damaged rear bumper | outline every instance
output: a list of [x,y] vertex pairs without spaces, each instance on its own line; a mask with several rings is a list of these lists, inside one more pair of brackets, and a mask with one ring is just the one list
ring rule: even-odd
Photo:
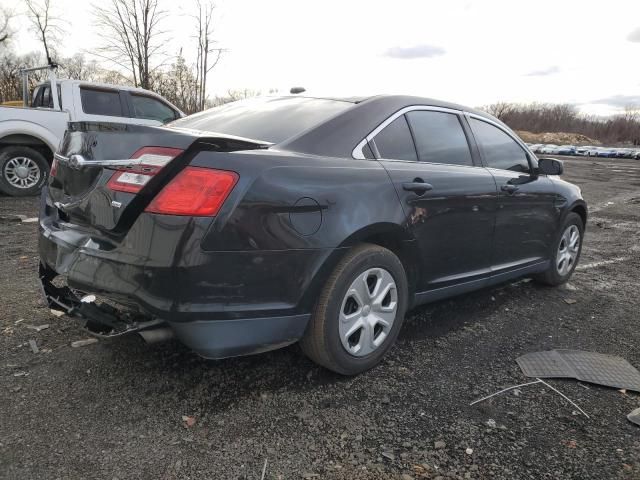
[[[200,250],[198,241],[185,235],[201,238],[199,226],[175,224],[185,219],[166,219],[168,230],[150,236],[137,231],[149,232],[148,225],[134,225],[124,240],[116,242],[97,233],[89,233],[55,222],[41,215],[39,245],[43,291],[51,308],[63,311],[85,322],[89,331],[100,336],[114,336],[137,332],[144,336],[155,336],[150,332],[160,329],[168,330],[183,343],[203,357],[215,359],[263,352],[294,343],[302,337],[311,314],[299,311],[303,287],[309,279],[300,276],[314,270],[314,265],[320,265],[331,251],[315,250],[304,251],[210,252]],[[87,295],[98,297],[105,302],[82,302]],[[58,275],[65,279],[64,287],[54,280]],[[281,275],[285,269],[290,269],[289,275]],[[147,222],[143,215],[139,223]]]
[[43,294],[50,308],[64,312],[85,322],[85,328],[90,334],[102,338],[110,338],[138,332],[149,344],[175,337],[202,357],[216,359],[259,353],[282,347],[295,342],[302,336],[310,315],[296,315],[276,317],[205,321],[169,322],[119,310],[108,303],[96,303],[94,299],[78,298],[68,286],[56,286],[51,282],[56,275],[54,271],[40,263],[39,271]]
[[[96,303],[94,295],[88,295],[80,299],[67,285],[61,286],[56,285],[52,282],[58,274],[40,262],[39,267],[39,276],[42,293],[49,307],[54,310],[61,311],[68,315],[82,320],[86,329],[90,334],[103,338],[109,338],[131,333],[140,333],[145,340],[150,339],[169,338],[173,335],[166,334],[167,326],[164,321],[129,312],[122,311],[107,303]],[[163,336],[158,332],[148,334],[153,330],[163,330]]]

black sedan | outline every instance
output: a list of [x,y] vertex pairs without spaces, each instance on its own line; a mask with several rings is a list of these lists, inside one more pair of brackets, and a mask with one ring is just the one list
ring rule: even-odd
[[47,189],[42,196],[40,220],[40,276],[50,306],[85,320],[87,328],[100,337],[137,332],[149,340],[174,336],[205,358],[218,358],[262,352],[300,341],[303,351],[316,362],[341,374],[355,374],[375,366],[395,341],[409,307],[527,275],[552,286],[568,281],[579,259],[588,210],[578,187],[561,180],[562,162],[537,158],[509,128],[486,113],[430,99],[403,96],[339,99],[293,96],[259,98],[224,105],[157,127],[82,122],[70,124],[54,163]]

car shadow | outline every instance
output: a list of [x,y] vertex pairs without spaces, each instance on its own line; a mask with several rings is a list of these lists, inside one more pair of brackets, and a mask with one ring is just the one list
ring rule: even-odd
[[[147,390],[149,395],[168,395],[191,403],[197,398],[201,408],[208,411],[223,411],[248,397],[265,397],[286,391],[302,392],[312,390],[323,392],[323,386],[348,385],[361,380],[356,377],[346,377],[329,371],[308,360],[296,344],[277,350],[256,355],[218,360],[208,360],[200,357],[175,340],[157,344],[147,345],[137,334],[101,343],[106,357],[103,366],[112,369],[134,369],[137,377],[145,379],[139,386],[128,384],[128,388]],[[530,297],[538,288],[522,281],[489,288],[450,299],[418,307],[408,313],[399,338],[400,349],[403,343],[442,337],[453,331],[484,321],[494,312],[503,308],[505,303],[520,291],[520,295]],[[331,407],[333,403],[341,401],[327,394],[320,401],[322,407]],[[376,369],[362,375],[377,375]],[[385,369],[386,357],[380,368]]]

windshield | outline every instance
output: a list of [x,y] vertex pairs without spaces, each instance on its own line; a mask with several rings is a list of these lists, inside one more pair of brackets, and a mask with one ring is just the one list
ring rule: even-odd
[[200,130],[232,135],[275,143],[279,143],[300,133],[311,127],[316,125],[353,106],[352,102],[336,100],[301,97],[262,97],[233,102],[185,117],[172,122],[168,126]]

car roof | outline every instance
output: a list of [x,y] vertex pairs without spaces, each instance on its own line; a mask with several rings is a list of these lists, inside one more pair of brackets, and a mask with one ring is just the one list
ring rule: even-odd
[[321,96],[303,95],[287,95],[279,97],[285,98],[289,97],[291,98],[298,97],[322,99],[348,102],[358,104],[365,102],[375,102],[385,99],[388,103],[395,104],[398,110],[410,106],[418,105],[431,106],[469,112],[485,117],[494,121],[498,120],[486,112],[451,102],[426,97],[405,95],[385,94],[381,94],[369,96],[351,96],[347,97],[331,96]]
[[410,106],[430,106],[472,113],[503,126],[508,131],[512,130],[502,122],[488,113],[454,103],[425,97],[402,95],[377,95],[368,97],[350,97],[346,98],[326,97],[308,97],[312,98],[324,98],[329,100],[346,101],[353,103],[353,107],[349,108],[324,122],[294,137],[279,144],[279,148],[301,152],[338,157],[350,157],[354,147],[358,143],[390,116],[398,111]]

